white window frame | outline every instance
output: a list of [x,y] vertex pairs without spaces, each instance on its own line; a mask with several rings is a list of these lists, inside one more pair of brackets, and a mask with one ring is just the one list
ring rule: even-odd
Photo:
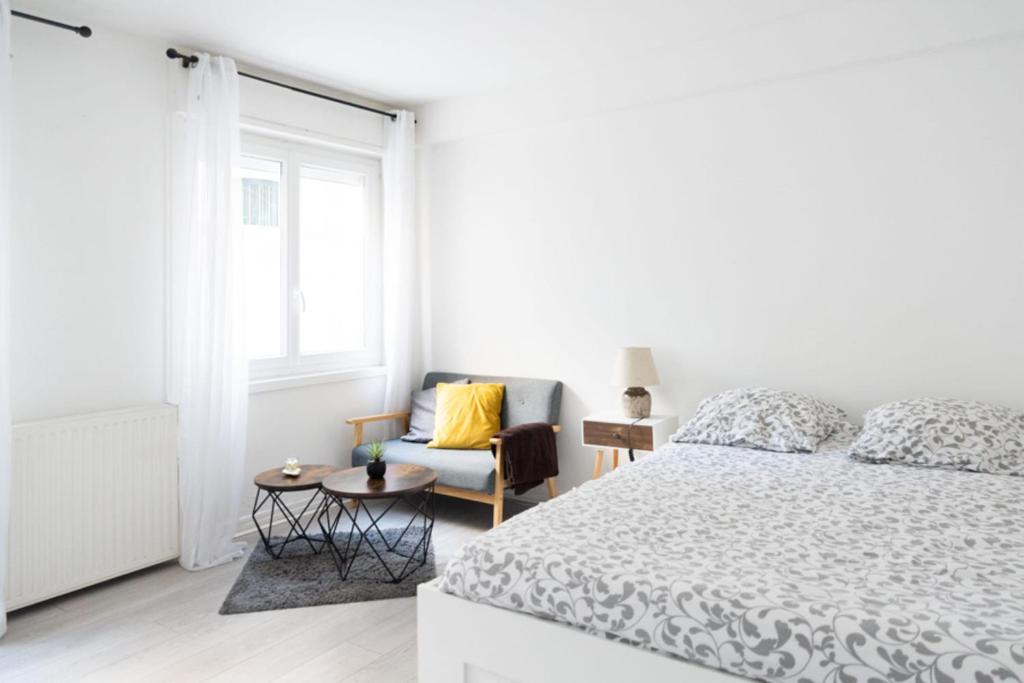
[[[381,223],[382,217],[381,158],[337,149],[330,145],[320,145],[246,132],[242,136],[242,157],[256,157],[281,162],[282,170],[279,218],[282,239],[281,290],[284,356],[249,360],[250,381],[261,382],[376,367],[382,363],[382,284]],[[360,175],[365,178],[367,203],[364,239],[364,348],[342,352],[301,355],[301,320],[303,300],[300,287],[300,250],[299,191],[302,166]]]

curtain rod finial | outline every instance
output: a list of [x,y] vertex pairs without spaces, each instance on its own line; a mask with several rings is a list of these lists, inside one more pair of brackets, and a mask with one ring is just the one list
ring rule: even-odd
[[11,16],[71,31],[84,38],[89,38],[92,34],[92,30],[87,26],[76,26],[15,10],[11,9],[10,14]]
[[193,55],[186,55],[181,53],[174,48],[168,48],[165,53],[168,58],[173,59],[181,59],[183,69],[195,64],[199,61],[197,56]]

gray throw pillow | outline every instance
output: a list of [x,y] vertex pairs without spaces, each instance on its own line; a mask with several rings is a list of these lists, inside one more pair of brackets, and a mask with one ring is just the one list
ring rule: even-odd
[[[400,438],[406,442],[427,443],[433,439],[435,426],[436,396],[436,388],[429,389],[412,392],[410,424],[409,432]],[[448,383],[465,385],[470,383],[469,378],[462,378]]]
[[1024,414],[1011,409],[977,402],[935,398],[919,398],[888,403],[873,409],[866,414],[864,430],[851,447],[851,458],[865,462],[890,463],[965,470],[997,474],[1024,475]]

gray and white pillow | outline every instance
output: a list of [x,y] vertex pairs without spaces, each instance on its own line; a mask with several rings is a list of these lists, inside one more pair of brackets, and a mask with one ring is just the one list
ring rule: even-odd
[[[435,427],[436,407],[436,388],[414,391],[411,398],[411,412],[408,433],[400,437],[403,441],[419,443],[427,443],[433,439]],[[469,378],[461,378],[448,383],[464,385],[470,383]]]
[[804,394],[760,387],[729,390],[704,399],[699,405],[694,417],[672,437],[672,441],[681,442],[733,446],[783,452],[813,452],[821,442],[846,424],[844,411],[833,405]]
[[1024,475],[1024,414],[1008,408],[977,402],[937,398],[920,398],[893,402],[874,408],[865,415],[864,429],[851,447],[851,458],[867,462],[887,462],[1001,474]]

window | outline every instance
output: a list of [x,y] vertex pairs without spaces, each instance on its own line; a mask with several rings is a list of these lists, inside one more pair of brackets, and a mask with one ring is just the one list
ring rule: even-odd
[[252,379],[267,379],[371,366],[381,363],[380,324],[380,160],[322,148],[252,136],[244,138],[241,174],[241,216],[244,239],[246,282],[247,341]]

